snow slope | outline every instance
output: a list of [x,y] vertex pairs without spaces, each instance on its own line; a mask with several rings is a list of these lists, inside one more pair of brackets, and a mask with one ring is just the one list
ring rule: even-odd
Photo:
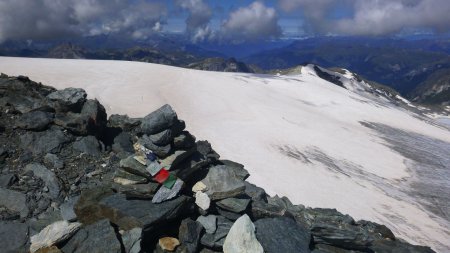
[[341,76],[345,86],[352,89],[344,89],[319,78],[311,66],[303,67],[300,74],[289,76],[278,76],[208,72],[144,63],[116,61],[37,59],[0,57],[0,71],[9,75],[27,75],[32,79],[57,88],[80,87],[104,104],[109,114],[114,113],[142,117],[166,103],[171,104],[196,138],[209,140],[222,158],[234,160],[244,164],[251,174],[249,181],[265,188],[269,194],[287,195],[294,203],[314,207],[335,208],[358,219],[369,219],[386,225],[399,236],[412,243],[428,245],[441,252],[450,252],[449,194],[450,190],[450,132],[433,121],[414,114],[403,107],[396,106],[388,99],[364,93],[350,73]]

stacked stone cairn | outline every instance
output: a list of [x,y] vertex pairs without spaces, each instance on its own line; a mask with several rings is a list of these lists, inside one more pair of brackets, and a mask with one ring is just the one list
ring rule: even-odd
[[125,115],[111,115],[107,121],[106,111],[98,101],[88,99],[85,90],[70,88],[58,91],[53,88],[36,83],[23,76],[13,78],[2,74],[0,81],[0,228],[1,252],[77,253],[94,252],[122,253],[155,252],[203,253],[220,252],[230,253],[247,252],[285,253],[296,252],[328,253],[333,252],[433,252],[430,248],[411,245],[399,239],[385,226],[369,221],[358,221],[333,209],[308,208],[292,204],[286,197],[270,196],[261,188],[245,181],[250,176],[242,164],[221,159],[207,141],[197,141],[185,128],[185,124],[168,104],[142,118],[130,118]]

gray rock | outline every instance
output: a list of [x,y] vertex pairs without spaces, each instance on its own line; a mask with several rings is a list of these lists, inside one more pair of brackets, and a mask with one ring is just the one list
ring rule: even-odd
[[337,224],[329,223],[323,224],[314,224],[311,230],[315,243],[326,244],[341,247],[348,249],[363,250],[367,249],[371,244],[373,240],[369,235],[349,226],[341,226]]
[[134,155],[132,155],[120,161],[120,167],[124,169],[124,170],[128,172],[142,177],[149,178],[150,174],[147,172],[146,167],[139,162],[134,159]]
[[253,201],[251,207],[252,216],[254,219],[269,218],[280,217],[289,216],[293,216],[283,208],[276,205],[269,204],[261,201]]
[[222,209],[232,212],[237,213],[241,213],[245,211],[249,205],[251,200],[249,199],[248,199],[229,198],[221,200],[217,202],[216,201],[216,205]]
[[149,201],[143,200],[127,200],[125,195],[121,194],[115,194],[105,198],[99,202],[99,206],[102,210],[99,215],[109,219],[113,223],[117,225],[122,229],[127,230],[137,227],[141,228],[151,226],[155,224],[161,224],[178,218],[182,215],[187,215],[186,211],[189,203],[189,198],[185,196],[181,196],[175,199],[163,202],[159,204],[155,204]]
[[122,241],[125,251],[125,253],[139,253],[141,250],[141,243],[142,229],[140,228],[135,228],[124,232],[122,236]]
[[141,118],[131,118],[126,115],[122,115],[114,114],[109,117],[108,122],[108,126],[114,128],[119,128],[123,130],[123,131],[130,132],[141,124]]
[[412,245],[408,243],[397,240],[391,241],[393,240],[378,240],[374,242],[373,242],[369,249],[373,251],[373,252],[394,253],[436,253],[431,248],[423,246],[420,246]]
[[258,220],[255,222],[256,230],[256,237],[263,247],[265,253],[272,253],[299,252],[303,252],[307,253],[310,252],[309,246],[311,241],[311,236],[309,230],[305,227],[298,224],[293,220],[289,218],[279,217],[281,218],[267,218]]
[[107,219],[104,219],[96,223],[89,225],[83,228],[79,231],[61,248],[64,253],[83,253],[87,252],[94,253],[101,253],[105,252],[112,253],[121,253],[121,244],[117,238],[113,227],[112,227]]
[[246,180],[250,175],[248,171],[244,168],[244,165],[228,160],[220,160],[220,162],[228,167],[233,169],[237,177],[242,180]]
[[28,249],[26,245],[28,241],[28,227],[26,224],[20,223],[4,222],[0,221],[0,234],[1,248],[1,252],[8,253],[13,253],[22,252],[24,253],[28,251]]
[[153,144],[160,146],[164,146],[171,143],[174,137],[171,129],[167,129],[163,131],[155,134],[149,135],[149,139],[153,142]]
[[159,186],[159,184],[155,183],[149,183],[147,184],[123,185],[114,185],[113,187],[117,192],[125,194],[128,199],[151,199],[154,195],[156,191]]
[[252,198],[252,200],[256,201],[267,202],[267,195],[264,189],[257,186],[246,181],[244,183],[246,188],[245,189],[245,194]]
[[226,237],[223,247],[224,253],[262,253],[264,252],[263,248],[256,238],[255,233],[255,227],[248,215],[244,214],[234,223]]
[[[9,153],[4,148],[0,147],[0,164],[4,163],[6,159],[9,155]],[[1,129],[1,123],[0,126],[0,133],[2,132]]]
[[206,216],[200,216],[197,218],[197,222],[198,222],[205,228],[206,232],[207,233],[211,234],[215,233],[215,232],[217,228],[217,216],[213,215],[210,215]]
[[[316,244],[315,246],[314,244],[314,249],[310,252],[313,253],[360,253],[360,251],[349,250],[336,247],[330,245],[320,244]],[[382,251],[380,252],[385,252],[383,251]],[[392,253],[394,253],[393,251]]]
[[232,212],[228,211],[218,208],[217,207],[217,211],[219,214],[220,215],[232,221],[236,221],[239,217],[241,217],[242,214]]
[[142,145],[156,154],[158,157],[163,158],[167,157],[171,152],[172,151],[172,147],[171,144],[170,144],[163,146],[158,146],[154,144],[153,143],[147,135],[143,135],[140,139],[139,137],[138,143]]
[[95,136],[85,136],[87,137],[82,137],[73,143],[73,149],[77,151],[84,154],[97,157],[101,155],[101,148],[102,146]]
[[176,149],[188,149],[192,148],[195,144],[195,142],[196,138],[188,132],[186,130],[179,135],[175,137],[173,141],[174,147]]
[[72,140],[72,137],[67,135],[62,131],[58,129],[51,129],[44,132],[28,132],[21,136],[20,137],[20,144],[22,149],[27,150],[31,152],[36,155],[42,155],[48,153],[59,153],[64,145]]
[[73,111],[78,112],[86,100],[87,94],[83,89],[77,88],[67,88],[62,90],[58,90],[47,95],[47,98],[54,107],[56,111],[61,112]]
[[171,189],[167,188],[163,186],[159,188],[152,200],[152,203],[159,203],[175,198],[179,193],[183,187],[184,186],[184,182],[180,179],[178,177],[175,183]]
[[158,133],[173,126],[178,120],[177,115],[170,105],[167,104],[146,116],[142,119],[141,128],[144,133],[149,135]]
[[49,153],[47,153],[44,157],[44,163],[48,166],[55,169],[62,169],[64,166],[64,161],[60,159],[59,158],[57,155]]
[[31,237],[30,240],[31,241],[30,252],[33,253],[40,249],[52,246],[58,243],[66,240],[76,233],[81,226],[81,223],[70,223],[66,221],[57,221],[57,222],[50,224],[37,234]]
[[80,135],[84,136],[89,135],[94,135],[99,136],[103,132],[106,127],[107,119],[106,121],[107,115],[105,109],[97,100],[89,100],[85,102],[80,113],[75,113],[71,112],[65,113],[56,113],[55,116],[54,123],[68,130],[76,135]]
[[218,249],[222,248],[226,237],[233,224],[233,222],[223,217],[219,216],[217,218],[217,228],[215,232],[216,233],[210,234],[207,233],[202,236],[201,240],[201,244],[210,248]]
[[127,154],[129,155],[134,153],[132,138],[130,134],[125,132],[122,132],[114,138],[112,148],[113,151],[120,154]]
[[77,220],[77,217],[74,210],[75,203],[78,201],[79,197],[80,196],[75,196],[77,197],[72,197],[70,198],[60,206],[61,215],[63,219],[69,221],[73,221]]
[[30,164],[28,164],[25,168],[26,171],[32,171],[36,177],[42,179],[49,190],[49,194],[52,198],[56,198],[59,196],[60,192],[60,185],[55,173],[50,170],[49,170],[44,166],[40,164],[34,163]]
[[211,202],[207,194],[204,193],[200,191],[197,191],[195,195],[195,204],[204,211],[206,211],[209,209]]
[[13,174],[8,174],[4,175],[0,175],[0,188],[7,188],[11,185],[17,180],[17,176]]
[[205,179],[201,181],[206,185],[208,189],[206,193],[208,194],[211,200],[215,200],[233,197],[243,193],[245,190],[245,186],[243,181],[236,175],[234,170],[224,165],[219,165],[209,169],[209,171]]
[[201,234],[203,227],[200,223],[188,218],[182,221],[180,226],[179,228],[179,232],[178,237],[181,244],[185,246],[186,250],[184,251],[187,253],[193,253],[198,252],[198,248]]
[[15,124],[18,128],[29,130],[41,131],[47,129],[48,126],[53,122],[54,114],[52,113],[40,111],[34,111],[23,114],[20,118],[19,118]]
[[28,221],[28,224],[30,228],[30,235],[34,235],[38,233],[43,229],[49,225],[58,221],[64,220],[63,219],[59,210],[49,210],[45,212],[40,214],[36,219],[36,217],[32,218]]
[[114,175],[113,181],[118,184],[124,185],[143,184],[147,183],[148,181],[149,180],[145,177],[139,176],[128,172],[121,168],[117,169]]
[[189,157],[191,156],[194,151],[193,149],[187,151],[183,150],[180,150],[176,151],[171,155],[160,161],[161,165],[162,166],[168,170],[174,170],[179,169],[176,167]]
[[0,201],[1,205],[12,211],[14,211],[20,213],[20,217],[23,218],[27,217],[29,213],[29,209],[28,208],[26,199],[26,195],[20,192],[15,191],[2,188],[0,188]]

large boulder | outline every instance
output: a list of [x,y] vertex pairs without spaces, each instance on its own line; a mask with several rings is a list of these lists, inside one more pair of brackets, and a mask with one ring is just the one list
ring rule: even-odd
[[150,135],[158,133],[173,126],[178,120],[177,115],[170,105],[165,104],[160,108],[146,116],[142,120],[141,126],[141,130],[146,134]]
[[83,89],[77,88],[67,88],[62,90],[58,90],[47,95],[47,98],[50,104],[54,107],[57,112],[65,112],[69,111],[78,112],[80,111],[83,105],[86,100],[87,94]]
[[262,253],[264,252],[263,248],[259,242],[256,238],[255,233],[255,227],[249,217],[245,214],[238,219],[237,219],[231,228],[225,240],[223,247],[224,253]]
[[256,236],[258,240],[262,245],[265,253],[274,253],[297,252],[307,253],[310,252],[309,246],[311,241],[311,236],[309,230],[305,227],[297,223],[293,220],[289,218],[280,217],[278,218],[267,218],[258,220],[255,222],[256,230]]
[[48,153],[59,153],[65,144],[71,141],[73,137],[64,133],[62,130],[56,128],[52,129],[42,132],[28,132],[21,136],[20,137],[20,145],[22,149],[27,150],[31,152],[36,155],[42,155]]

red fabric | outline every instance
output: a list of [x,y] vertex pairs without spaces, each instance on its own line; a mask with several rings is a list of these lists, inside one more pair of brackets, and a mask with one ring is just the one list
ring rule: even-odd
[[154,178],[154,180],[161,184],[165,181],[166,181],[170,174],[167,170],[163,168],[163,170],[162,168]]

